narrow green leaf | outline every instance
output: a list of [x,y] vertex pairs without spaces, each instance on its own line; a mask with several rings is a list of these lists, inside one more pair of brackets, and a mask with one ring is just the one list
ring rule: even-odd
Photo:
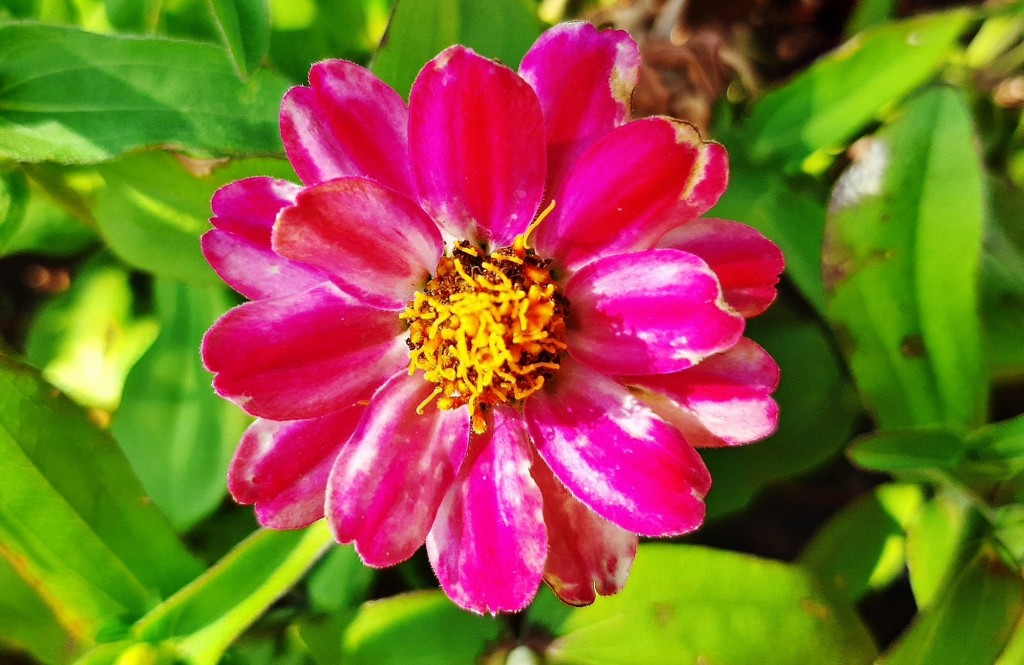
[[247,84],[239,80],[226,53],[215,46],[161,39],[100,35],[62,27],[27,24],[0,25],[0,156],[24,162],[92,163],[110,160],[127,151],[148,147],[167,147],[208,155],[278,154],[282,151],[278,128],[278,111],[287,83],[266,71],[257,73]]
[[815,535],[800,556],[800,564],[812,571],[852,601],[857,601],[870,591],[874,591],[887,587],[903,573],[906,562],[906,529],[915,517],[924,500],[924,492],[918,485],[906,484],[884,484],[848,506],[828,521]]
[[270,43],[270,0],[208,0],[224,40],[238,73],[245,79],[257,69],[268,51]]
[[583,665],[661,665],[665,663],[757,663],[761,665],[812,663],[817,665],[871,663],[877,651],[850,603],[835,596],[810,573],[792,565],[710,548],[661,544],[641,546],[625,590],[588,608],[569,609],[545,592],[532,606],[527,622],[556,637],[546,648],[544,663]]
[[422,591],[366,603],[361,608],[343,637],[343,652],[345,665],[471,665],[478,663],[490,644],[496,641],[505,628],[497,619],[472,615],[461,610],[439,591]]
[[28,183],[23,173],[19,170],[4,171],[0,168],[0,256],[7,254],[12,239],[20,227],[24,218],[28,199]]
[[44,378],[83,405],[112,411],[120,401],[125,378],[132,367],[156,336],[158,324],[154,318],[137,312],[129,271],[103,252],[92,259],[74,276],[69,290],[47,302],[33,321],[27,338],[26,361],[41,370]]
[[[396,0],[389,26],[371,66],[372,70],[384,81],[406,98],[417,74],[424,64],[446,47],[456,44],[463,44],[488,57],[495,58],[514,68],[540,33],[540,22],[530,4],[521,0],[491,0],[485,3],[468,0]],[[432,26],[428,31],[423,26]]]
[[99,193],[95,216],[101,233],[112,250],[129,264],[161,277],[197,284],[221,284],[220,280],[208,265],[200,250],[199,237],[210,228],[210,200],[217,189],[229,182],[257,174],[294,178],[290,166],[282,160],[242,160],[226,164],[205,175],[196,176],[170,154],[154,152],[130,156],[97,168],[107,184]]
[[1024,192],[996,178],[990,178],[986,184],[990,196],[989,215],[986,226],[981,278],[981,310],[984,323],[986,360],[995,381],[1013,382],[1024,376],[1024,319],[1024,224],[1020,224],[1020,212],[1024,207]]
[[819,60],[783,87],[768,94],[755,107],[744,129],[749,138],[751,154],[758,160],[775,157],[794,167],[816,151],[840,148],[884,110],[898,102],[930,79],[971,22],[972,13],[966,10],[955,10],[884,24],[859,34],[835,51]]
[[75,633],[63,627],[35,590],[16,573],[7,560],[0,557],[0,601],[0,653],[4,650],[24,651],[47,665],[56,665],[67,662],[80,649]]
[[858,439],[847,452],[851,460],[866,470],[888,473],[911,480],[938,479],[942,473],[953,471],[963,458],[965,445],[962,437],[956,433],[942,427],[922,427],[918,428],[883,431]]
[[828,312],[866,405],[883,429],[938,424],[967,429],[984,421],[987,393],[978,310],[978,280],[984,212],[981,172],[968,110],[956,92],[939,87],[926,92],[909,103],[903,115],[868,141],[862,154],[837,182],[829,212],[823,260]]
[[236,302],[221,286],[196,287],[157,280],[155,290],[157,310],[162,323],[159,336],[128,375],[122,404],[116,415],[112,431],[149,494],[179,531],[184,531],[215,509],[225,495],[225,477],[232,452],[249,420],[237,407],[217,397],[212,391],[209,375],[202,366],[199,349],[203,335],[216,319]]
[[169,595],[198,572],[198,564],[183,548],[167,521],[149,501],[113,439],[90,423],[81,410],[39,379],[36,372],[0,355],[0,463],[5,473],[0,489],[0,553],[44,600],[62,623],[84,639],[91,639],[99,625],[124,613],[140,615],[160,598]]
[[332,549],[309,577],[308,588],[311,606],[316,610],[324,613],[338,612],[355,606],[363,601],[374,575],[372,569],[363,564],[352,546],[339,546]]
[[990,665],[1001,654],[1024,608],[1024,582],[1018,572],[1008,569],[993,557],[984,555],[972,563],[942,594],[880,662],[885,665],[931,665],[937,663],[952,665]]
[[975,554],[982,534],[982,525],[979,516],[961,495],[944,491],[925,504],[907,530],[907,559],[911,586],[918,608],[924,609],[930,606],[936,597],[950,582],[966,561]]
[[896,9],[896,0],[859,0],[847,23],[844,33],[848,36],[852,36],[870,27],[884,23],[892,18]]

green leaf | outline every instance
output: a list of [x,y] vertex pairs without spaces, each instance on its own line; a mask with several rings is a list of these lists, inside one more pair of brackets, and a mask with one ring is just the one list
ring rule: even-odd
[[896,0],[860,0],[857,4],[847,23],[844,33],[849,37],[870,27],[884,23],[892,18],[896,9]]
[[715,480],[707,500],[708,519],[714,519],[743,508],[759,490],[781,479],[809,471],[838,454],[847,443],[858,409],[855,396],[823,324],[816,320],[793,319],[787,312],[785,300],[776,303],[768,313],[749,322],[748,334],[768,350],[779,364],[783,379],[774,397],[780,405],[779,431],[768,439],[748,446],[723,449],[704,449],[700,452]]
[[112,26],[118,30],[125,32],[152,33],[155,29],[159,19],[161,7],[163,0],[103,0],[104,7],[106,16]]
[[906,529],[920,509],[925,495],[919,486],[910,484],[886,484],[878,487],[871,493],[850,504],[826,523],[815,535],[800,556],[800,564],[812,571],[852,601],[857,601],[870,591],[876,591],[887,587],[903,573],[906,561]]
[[107,255],[101,253],[85,264],[79,273],[74,276],[69,290],[47,302],[35,318],[28,334],[26,354],[26,361],[40,369],[45,379],[67,393],[80,404],[110,411],[120,402],[125,376],[156,336],[158,325],[154,318],[138,313],[128,270]]
[[0,465],[4,470],[4,480],[0,485],[0,553],[47,604],[58,619],[81,643],[90,641],[99,626],[125,613],[139,615],[196,575],[200,567],[181,545],[171,526],[147,498],[124,457],[110,436],[92,425],[81,410],[39,379],[36,372],[0,355]]
[[122,404],[116,415],[112,431],[149,494],[179,531],[185,531],[216,508],[225,495],[225,477],[232,453],[249,420],[237,407],[217,397],[211,388],[209,375],[202,366],[199,353],[202,336],[217,318],[236,302],[222,287],[200,287],[156,281],[156,306],[162,323],[159,336],[128,375]]
[[550,593],[544,593],[534,604],[526,621],[556,637],[545,650],[546,663],[582,665],[661,665],[665,663],[780,664],[813,663],[817,665],[871,663],[876,653],[872,640],[849,603],[834,596],[814,575],[796,566],[710,548],[661,544],[641,545],[626,588],[616,596],[604,598],[591,607],[573,609],[562,606]]
[[278,129],[278,111],[287,83],[267,72],[259,72],[247,83],[240,82],[225,52],[213,46],[161,39],[100,35],[62,27],[27,24],[0,25],[0,156],[24,162],[92,163],[111,160],[125,152],[147,147],[168,147],[206,155],[278,154],[282,149]]
[[970,433],[965,440],[968,448],[967,461],[962,472],[968,484],[989,496],[990,501],[1011,500],[1021,500],[1024,496],[1019,495],[1024,486],[1024,415],[1006,421],[990,424]]
[[965,445],[962,437],[956,433],[942,427],[922,427],[918,428],[883,431],[858,439],[848,451],[850,459],[859,466],[867,470],[887,473],[911,480],[934,480],[957,468],[963,457]]
[[3,592],[0,596],[0,624],[3,628],[0,638],[0,654],[4,650],[16,650],[26,652],[47,665],[55,665],[66,662],[80,647],[74,635],[63,628],[37,592],[16,573],[8,561],[0,557],[0,588]]
[[987,183],[990,196],[989,215],[986,226],[981,278],[982,315],[985,329],[985,347],[987,364],[996,381],[1012,382],[1024,376],[1024,344],[1020,343],[1024,335],[1024,225],[1020,221],[1020,210],[1024,208],[1024,193],[996,178],[990,178]]
[[308,589],[311,605],[315,610],[326,613],[337,612],[356,606],[363,601],[374,576],[373,569],[364,565],[352,546],[337,546],[331,551],[311,574],[308,581]]
[[794,167],[817,151],[834,150],[844,145],[887,108],[897,103],[930,79],[969,25],[974,14],[966,10],[954,10],[881,25],[860,34],[830,54],[820,59],[783,87],[768,94],[757,104],[744,128],[754,159],[779,158]]
[[472,665],[478,662],[490,644],[497,640],[504,630],[503,624],[496,619],[477,616],[462,611],[439,591],[416,592],[364,604],[343,637],[343,652],[345,665]]
[[828,216],[823,260],[828,312],[865,403],[883,429],[937,424],[966,429],[981,423],[985,417],[987,393],[978,310],[978,282],[984,209],[980,167],[968,110],[956,92],[936,87],[913,100],[900,118],[867,141],[862,154],[837,182]]
[[952,665],[990,665],[1001,654],[1021,613],[1024,602],[1024,581],[1017,572],[1008,569],[993,557],[984,555],[972,563],[953,584],[947,587],[932,607],[922,613],[913,626],[881,660],[884,665],[930,665],[937,663]]
[[0,168],[0,256],[8,254],[11,240],[19,229],[25,216],[25,210],[28,198],[28,182],[21,170],[12,170],[5,172]]
[[270,7],[269,0],[209,0],[213,12],[227,48],[240,75],[245,79],[258,68],[268,51],[270,42]]
[[171,155],[164,153],[146,153],[128,157],[97,167],[107,185],[99,193],[95,216],[102,235],[114,252],[129,264],[161,277],[197,284],[221,284],[220,280],[208,265],[200,250],[199,237],[210,228],[210,200],[217,189],[230,182],[257,174],[294,178],[290,166],[282,160],[242,160],[214,168],[210,174],[195,175]]
[[907,560],[912,590],[919,609],[924,609],[930,606],[938,594],[947,586],[954,576],[973,555],[982,535],[982,524],[979,516],[959,493],[946,491],[925,504],[907,530]]
[[540,22],[531,6],[522,0],[491,0],[485,3],[469,0],[396,0],[388,30],[374,59],[371,68],[380,78],[401,94],[406,97],[417,74],[424,64],[448,46],[462,44],[471,47],[482,55],[497,59],[514,68],[540,33]]
[[27,198],[22,217],[13,234],[7,241],[5,246],[0,245],[0,255],[9,255],[28,252],[56,257],[69,257],[79,255],[100,243],[95,232],[67,210],[33,179],[29,177]]

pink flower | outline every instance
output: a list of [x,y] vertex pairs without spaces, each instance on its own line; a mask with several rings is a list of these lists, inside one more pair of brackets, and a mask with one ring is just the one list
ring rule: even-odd
[[759,346],[742,337],[744,322],[771,304],[783,260],[777,248],[757,232],[736,222],[697,218],[713,205],[727,185],[727,154],[721,145],[702,141],[690,125],[661,117],[630,121],[628,104],[640,65],[637,47],[625,33],[570,22],[545,32],[525,57],[518,73],[456,45],[426,64],[412,88],[408,105],[369,71],[346,61],[325,61],[312,67],[309,87],[292,88],[282,104],[281,127],[287,154],[304,185],[257,177],[227,185],[213,199],[215,229],[202,239],[208,261],[227,283],[252,300],[224,314],[204,339],[203,356],[218,393],[258,417],[241,441],[230,471],[229,489],[239,503],[254,504],[260,523],[275,528],[300,528],[326,516],[338,542],[354,544],[367,565],[388,567],[408,558],[424,543],[441,585],[456,604],[476,612],[516,611],[528,605],[543,578],[565,602],[580,605],[623,588],[638,537],[683,534],[700,526],[711,478],[693,446],[729,446],[763,438],[776,427],[777,366]]

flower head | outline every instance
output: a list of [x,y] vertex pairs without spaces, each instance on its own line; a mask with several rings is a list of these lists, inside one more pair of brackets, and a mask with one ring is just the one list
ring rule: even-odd
[[742,337],[745,318],[761,313],[773,300],[783,258],[776,247],[749,226],[701,217],[725,190],[728,160],[723,146],[701,140],[691,125],[660,117],[630,121],[628,103],[640,67],[637,47],[625,33],[569,22],[542,34],[516,72],[460,46],[447,49],[423,67],[407,103],[366,69],[338,60],[314,65],[308,87],[293,88],[284,99],[281,122],[286,151],[303,185],[265,178],[249,178],[223,187],[213,199],[215,229],[202,238],[208,261],[227,283],[252,300],[224,314],[204,339],[203,356],[218,392],[257,417],[240,444],[230,470],[229,488],[239,503],[254,504],[261,524],[296,529],[326,516],[338,542],[351,543],[370,566],[391,566],[411,556],[423,543],[443,588],[456,603],[475,612],[515,611],[529,603],[543,578],[566,603],[587,604],[624,586],[638,537],[683,534],[700,525],[711,479],[694,446],[729,446],[770,435],[776,424],[777,366],[759,346]]

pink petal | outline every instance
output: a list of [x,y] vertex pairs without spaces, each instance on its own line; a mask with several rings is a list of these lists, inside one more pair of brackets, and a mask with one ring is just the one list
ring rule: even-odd
[[776,285],[784,266],[783,255],[777,246],[755,229],[740,223],[717,219],[697,219],[681,225],[665,234],[658,242],[658,246],[679,249],[696,255],[703,259],[716,274],[722,286],[726,303],[747,318],[763,313],[776,298]]
[[566,287],[566,296],[571,303],[569,341],[569,353],[593,368],[609,374],[657,374],[678,371],[699,362],[704,357],[732,347],[743,333],[744,318],[727,307],[715,275],[701,259],[689,253],[671,249],[656,249],[598,259],[573,275]]
[[536,459],[532,473],[543,495],[544,507],[544,519],[548,529],[549,550],[544,575],[545,581],[563,602],[576,606],[589,605],[595,601],[597,594],[605,596],[615,594],[623,588],[637,549],[637,536],[600,517],[572,496],[541,459]]
[[550,217],[536,229],[534,241],[539,254],[555,258],[562,268],[574,269],[599,257],[648,247],[674,223],[664,217],[669,208],[689,201],[694,194],[694,188],[708,177],[706,170],[709,157],[723,148],[715,144],[703,143],[693,126],[664,118],[648,118],[628,123],[607,133],[579,156],[553,195],[556,205]]
[[328,476],[335,458],[354,430],[365,408],[360,405],[354,405],[319,418],[283,422],[258,419],[247,429],[235,454],[228,475],[228,488],[235,500],[243,504],[255,504],[257,517],[261,525],[278,529],[302,528],[323,517]]
[[767,352],[751,340],[743,338],[731,349],[708,358],[694,367],[677,373],[623,378],[623,382],[647,392],[643,397],[661,415],[679,428],[693,446],[716,447],[744,444],[767,437],[775,431],[778,421],[778,405],[770,396],[777,386],[779,379],[779,367]]
[[359,426],[337,459],[328,483],[327,516],[334,536],[341,543],[355,542],[356,550],[368,565],[379,567],[394,565],[410,557],[423,543],[440,504],[453,482],[466,453],[469,429],[468,415],[465,409],[441,411],[432,406],[426,407],[422,415],[416,413],[416,407],[429,396],[434,386],[420,377],[401,372],[392,377],[374,396]]
[[662,229],[671,228],[685,221],[698,218],[714,206],[727,189],[729,174],[728,153],[723,145],[713,142],[705,142],[702,146],[701,157],[691,176],[684,197],[660,216],[655,224]]
[[555,26],[544,33],[525,56],[520,67],[520,74],[536,91],[543,110],[548,156],[548,191],[555,190],[571,164],[582,151],[607,132],[629,120],[631,96],[638,79],[640,64],[639,49],[626,32],[617,30],[597,31],[592,24],[581,22],[567,22]]
[[525,402],[525,414],[531,437],[540,456],[572,494],[600,516],[629,531],[648,536],[666,536],[690,532],[701,524],[705,511],[703,499],[712,481],[701,459],[676,429],[662,420],[623,387],[607,377],[570,360],[563,363],[550,385]]
[[271,229],[280,210],[293,204],[301,187],[285,181],[264,177],[255,177],[233,182],[218,190],[213,197],[212,206],[215,215],[211,220],[215,229],[204,235],[201,242],[204,254],[213,268],[222,279],[240,293],[251,299],[274,297],[306,290],[327,279],[317,269],[287,260],[273,252],[270,245]]
[[310,87],[293,87],[284,98],[281,113],[281,131],[286,152],[296,172],[305,184],[314,184],[339,177],[354,176],[371,178],[390,188],[408,195],[415,193],[410,172],[407,133],[408,111],[401,97],[366,69],[348,61],[328,60],[314,65],[310,72]]
[[535,596],[544,568],[548,541],[543,518],[541,493],[530,474],[533,455],[525,424],[520,414],[510,408],[498,406],[492,411],[493,419],[487,431],[474,439],[456,480],[441,505],[426,541],[428,555],[443,589],[458,606],[477,613],[513,612],[523,609]]
[[273,236],[274,249],[283,256],[322,268],[341,286],[367,304],[389,309],[402,309],[413,293],[425,284],[443,251],[442,239],[436,226],[414,201],[373,181],[360,178],[345,178],[311,187],[298,195],[296,205],[285,209],[279,217]]
[[460,45],[444,50],[422,69],[410,93],[410,145],[416,180],[424,207],[452,238],[488,242],[495,247],[506,246],[531,223],[542,197],[545,175],[543,120],[536,94],[515,72]]
[[217,374],[213,381],[215,390],[253,415],[274,420],[294,420],[322,416],[367,398],[389,376],[409,362],[403,329],[396,314],[354,304],[332,284],[325,284],[295,295],[246,303],[229,311],[216,322],[204,337],[202,353],[207,369]]

